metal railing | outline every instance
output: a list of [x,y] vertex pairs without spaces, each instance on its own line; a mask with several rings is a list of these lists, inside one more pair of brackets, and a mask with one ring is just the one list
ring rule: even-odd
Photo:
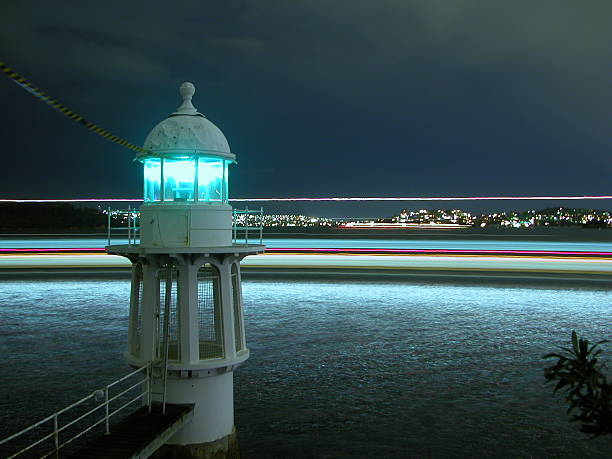
[[[128,245],[135,245],[139,235],[140,227],[136,225],[140,216],[140,211],[136,208],[128,207],[127,211],[123,210],[112,210],[110,206],[107,209],[107,245],[111,245],[111,238],[119,233],[122,238],[127,233]],[[127,226],[113,226],[113,219],[127,220]]]
[[[232,209],[232,243],[237,244],[263,244],[263,208],[255,209],[246,208],[242,210],[238,209]],[[127,231],[128,245],[135,245],[139,239],[140,227],[136,225],[140,218],[140,211],[135,208],[128,207],[128,211],[113,210],[109,206],[107,209],[107,245],[110,245],[113,236],[117,236],[117,232],[123,238]],[[113,217],[116,221],[117,217],[122,220],[127,220],[127,226],[113,226]]]
[[263,244],[263,207],[252,211],[247,207],[243,210],[233,209],[232,219],[233,223],[232,228],[232,242],[236,244],[238,243],[247,244]]
[[[59,451],[72,442],[97,426],[104,423],[105,434],[110,434],[110,418],[137,401],[146,398],[146,404],[151,408],[151,363],[135,370],[100,389],[24,429],[0,441],[0,446],[5,445],[38,427],[44,426],[45,424],[52,423],[52,432],[47,434],[25,446],[21,446],[20,450],[5,458],[11,459],[27,452],[46,441],[53,440],[54,445],[51,450],[38,452],[41,458],[45,458],[54,455],[59,458]],[[92,400],[96,402],[104,401],[89,409],[85,408],[86,412],[79,415],[74,419],[60,426],[60,415],[64,415],[69,411]],[[81,421],[93,415],[103,409],[104,414],[89,420],[87,426],[75,433],[65,433],[71,437],[62,439],[60,434]],[[140,373],[144,373],[144,377],[113,396],[109,393],[111,388]],[[110,404],[132,391],[140,386],[138,394],[119,407],[111,411]]]

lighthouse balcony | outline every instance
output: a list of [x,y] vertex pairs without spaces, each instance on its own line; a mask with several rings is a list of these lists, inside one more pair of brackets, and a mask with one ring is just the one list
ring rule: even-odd
[[[108,217],[107,236],[109,253],[133,252],[135,248],[140,247],[148,249],[181,248],[198,249],[202,247],[215,247],[216,249],[245,248],[263,245],[263,208],[253,209],[234,209],[226,205],[210,206],[204,203],[190,205],[177,202],[169,204],[144,204],[140,210],[128,208],[128,210],[106,209]],[[111,244],[119,239],[122,243],[127,238],[128,245]]]
[[[250,357],[250,352],[248,348],[236,353],[235,358],[218,358],[203,360],[192,363],[181,362],[176,360],[169,360],[167,365],[168,371],[176,373],[181,372],[198,372],[195,376],[202,376],[216,374],[225,371],[232,371],[240,365]],[[161,359],[157,359],[152,362],[142,359],[126,351],[123,356],[127,363],[135,368],[143,366],[149,363],[161,363]]]

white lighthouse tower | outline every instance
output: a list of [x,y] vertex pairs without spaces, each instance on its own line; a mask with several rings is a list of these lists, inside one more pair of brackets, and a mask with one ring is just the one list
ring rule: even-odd
[[195,404],[192,420],[173,436],[160,453],[173,457],[204,457],[213,453],[234,456],[233,370],[250,356],[245,341],[242,311],[240,260],[246,256],[264,251],[263,245],[232,244],[232,208],[228,203],[228,166],[236,161],[222,132],[193,106],[191,100],[196,88],[190,82],[180,85],[182,105],[152,130],[144,142],[146,152],[136,157],[144,165],[144,203],[140,210],[141,237],[139,245],[109,245],[106,252],[127,257],[132,261],[132,276],[128,344],[125,357],[129,364],[138,367],[151,363],[158,373],[152,384],[153,400],[166,403]]

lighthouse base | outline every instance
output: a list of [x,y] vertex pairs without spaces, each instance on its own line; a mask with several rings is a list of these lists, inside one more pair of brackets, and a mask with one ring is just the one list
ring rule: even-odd
[[197,444],[183,445],[164,445],[155,452],[150,458],[156,459],[241,459],[235,428],[233,428],[231,434],[211,442]]

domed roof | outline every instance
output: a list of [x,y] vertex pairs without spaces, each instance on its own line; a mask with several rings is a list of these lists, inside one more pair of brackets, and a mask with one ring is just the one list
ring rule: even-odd
[[[181,85],[179,90],[183,100],[182,105],[173,113],[154,127],[148,135],[142,147],[160,156],[171,156],[188,154],[199,156],[212,156],[231,160],[235,160],[235,155],[231,153],[228,142],[221,130],[211,122],[193,106],[191,100],[196,88],[192,83],[186,82]],[[148,154],[139,154],[138,158],[148,157]]]

